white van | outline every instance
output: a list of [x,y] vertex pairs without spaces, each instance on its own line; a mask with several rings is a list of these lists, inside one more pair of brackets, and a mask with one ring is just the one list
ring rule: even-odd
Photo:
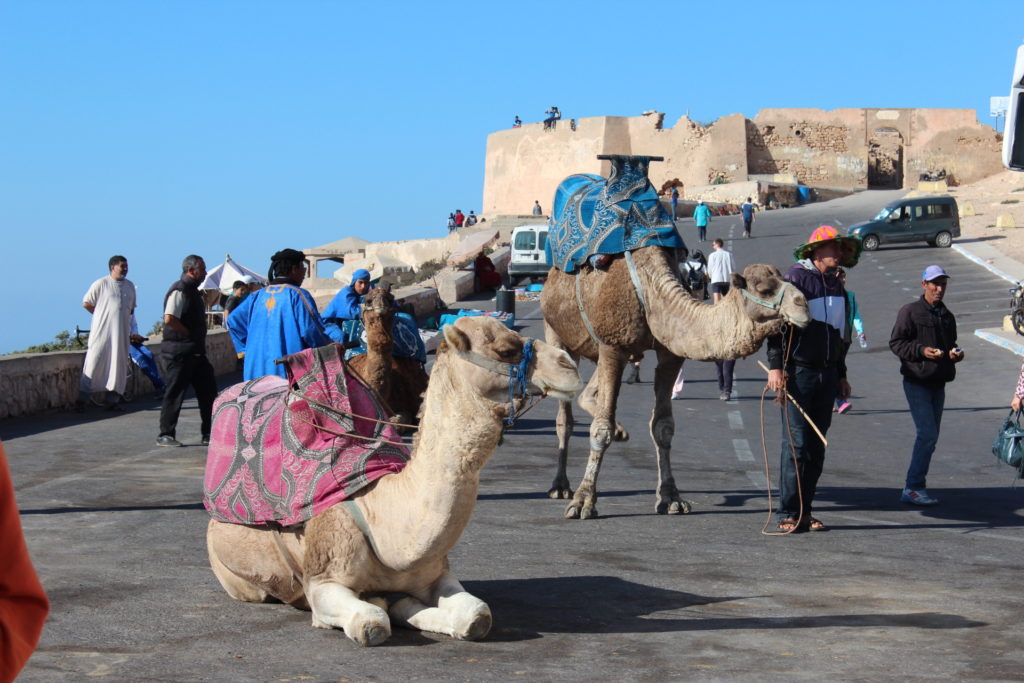
[[513,285],[522,278],[529,277],[536,279],[547,275],[550,267],[546,264],[545,249],[548,233],[548,225],[527,225],[514,228],[511,243],[511,254],[508,269],[510,279]]

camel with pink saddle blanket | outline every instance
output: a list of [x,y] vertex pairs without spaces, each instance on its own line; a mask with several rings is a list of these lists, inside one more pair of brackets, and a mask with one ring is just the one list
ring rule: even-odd
[[[314,627],[339,628],[360,645],[379,645],[390,636],[392,622],[461,639],[480,639],[489,632],[492,617],[486,603],[465,591],[450,570],[447,555],[461,535],[475,506],[480,472],[499,442],[503,421],[515,407],[509,403],[511,393],[518,402],[530,395],[570,400],[582,386],[577,368],[568,354],[541,341],[527,340],[490,318],[462,318],[444,329],[445,340],[439,348],[421,411],[420,428],[407,463],[400,471],[380,473],[395,466],[394,447],[383,449],[385,462],[373,464],[352,453],[348,440],[333,445],[340,453],[349,448],[342,470],[356,484],[343,500],[314,494],[323,487],[306,485],[309,504],[285,504],[280,498],[293,487],[274,482],[270,489],[271,503],[254,505],[239,498],[262,484],[244,473],[263,469],[252,462],[260,448],[253,428],[232,424],[218,432],[219,411],[215,421],[212,454],[219,434],[243,435],[249,446],[231,443],[221,450],[236,453],[234,466],[217,465],[215,475],[207,474],[207,503],[215,517],[208,523],[207,542],[212,569],[229,596],[257,603],[274,599],[311,610]],[[291,428],[276,429],[267,446],[280,449],[281,434],[315,426],[316,447],[343,436],[348,426],[381,442],[394,434],[391,426],[340,414],[329,397],[309,398],[294,390],[285,393],[284,420],[291,420]],[[219,500],[233,503],[227,513],[243,516],[253,509],[281,508],[280,516],[313,514],[304,523],[291,526],[264,523],[275,513],[263,513],[264,522],[234,523],[217,519],[217,487],[233,478],[241,483]],[[297,461],[307,453],[293,445],[283,468],[273,471],[274,476],[313,482],[332,476]],[[329,394],[345,384],[347,397],[333,402],[348,405],[363,400],[358,384],[342,371],[343,381],[332,378]],[[405,596],[389,605],[385,597],[397,593]],[[317,507],[327,498],[331,501],[324,510]]]

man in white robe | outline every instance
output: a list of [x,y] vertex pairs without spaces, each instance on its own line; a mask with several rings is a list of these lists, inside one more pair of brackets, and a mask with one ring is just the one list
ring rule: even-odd
[[107,392],[104,401],[109,409],[116,410],[121,397],[125,391],[127,380],[132,312],[136,305],[136,293],[134,284],[127,279],[128,265],[125,256],[115,255],[108,262],[110,274],[94,282],[83,298],[83,307],[93,315],[88,344],[80,385],[80,400],[101,392]]

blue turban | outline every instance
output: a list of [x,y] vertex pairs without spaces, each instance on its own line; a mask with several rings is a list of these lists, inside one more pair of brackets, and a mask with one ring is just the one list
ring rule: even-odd
[[365,280],[369,283],[371,279],[371,275],[369,271],[365,269],[358,269],[353,272],[351,283],[353,284],[359,279]]

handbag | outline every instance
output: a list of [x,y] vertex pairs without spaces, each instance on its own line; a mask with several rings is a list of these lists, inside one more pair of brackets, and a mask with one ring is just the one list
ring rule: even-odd
[[1019,476],[1024,473],[1024,427],[1020,425],[1021,413],[1011,410],[999,431],[992,447],[992,452],[999,461],[1018,469]]

